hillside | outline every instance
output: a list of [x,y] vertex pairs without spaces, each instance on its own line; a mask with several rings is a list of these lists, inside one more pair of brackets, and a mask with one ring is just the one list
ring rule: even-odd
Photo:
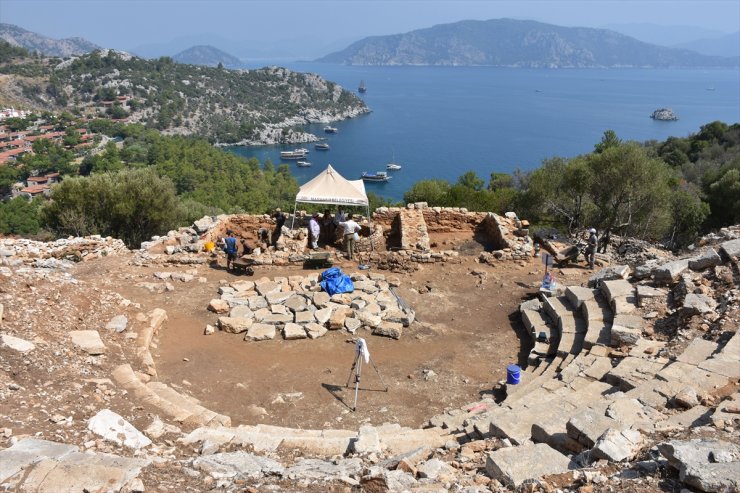
[[217,66],[221,64],[226,67],[233,68],[237,68],[242,65],[241,61],[236,57],[224,51],[209,45],[198,45],[184,50],[173,56],[174,60],[179,63],[209,66]]
[[47,56],[64,57],[88,53],[101,48],[90,41],[79,37],[68,38],[57,40],[32,32],[11,24],[4,23],[0,23],[0,38],[15,46],[20,46],[27,49],[32,52],[38,52],[43,55]]
[[314,141],[316,137],[299,129],[301,125],[313,122],[328,122],[350,118],[369,111],[365,103],[349,91],[314,74],[300,73],[277,67],[248,70],[229,70],[175,63],[170,57],[148,60],[112,50],[101,50],[62,62],[57,59],[13,59],[0,66],[0,99],[11,102],[15,98],[32,107],[54,111],[80,109],[90,116],[104,115],[134,123],[140,122],[169,134],[205,136],[213,143],[263,144]]
[[325,56],[317,61],[358,65],[476,65],[541,68],[616,67],[661,67],[738,66],[738,59],[704,56],[690,51],[656,46],[604,29],[562,27],[538,22],[506,19],[483,21],[463,21],[394,35],[369,37],[352,44],[344,50]]

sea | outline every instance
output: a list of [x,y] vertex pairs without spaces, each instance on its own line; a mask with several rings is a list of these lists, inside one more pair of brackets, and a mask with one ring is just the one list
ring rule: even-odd
[[[436,178],[452,181],[471,169],[487,182],[491,173],[535,169],[546,159],[558,156],[568,158],[591,152],[606,130],[614,130],[621,140],[663,140],[670,136],[685,137],[698,132],[701,126],[716,120],[730,124],[740,122],[740,69],[525,69],[481,67],[370,67],[303,62],[255,64],[252,68],[276,64],[297,71],[315,73],[356,93],[362,80],[368,91],[360,95],[371,110],[369,114],[331,124],[339,129],[336,134],[324,134],[324,124],[307,125],[305,129],[327,140],[330,151],[315,150],[312,145],[235,146],[226,148],[241,156],[287,163],[300,184],[307,182],[330,164],[348,179],[358,179],[363,172],[384,171],[389,162],[400,164],[403,169],[389,172],[392,177],[388,182],[366,182],[366,189],[393,201],[400,201],[407,190],[418,180]],[[308,147],[310,168],[297,167],[295,161],[281,161],[279,152],[298,147]],[[653,111],[663,107],[673,109],[678,121],[657,121],[649,118]]]

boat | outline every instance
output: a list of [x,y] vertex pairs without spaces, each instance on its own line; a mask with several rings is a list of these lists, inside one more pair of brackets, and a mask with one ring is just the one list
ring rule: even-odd
[[358,92],[363,94],[366,93],[367,89],[364,83],[365,82],[361,80],[360,84],[358,88]]
[[280,154],[281,159],[302,159],[306,157],[310,150],[303,148],[299,148],[292,151],[281,151]]
[[378,171],[374,173],[363,172],[361,176],[362,180],[367,181],[386,182],[392,178],[384,171]]
[[324,142],[318,142],[320,143],[316,143],[314,147],[315,147],[316,150],[328,150],[330,149],[330,145],[328,143]]
[[395,171],[399,170],[403,167],[395,162],[395,152],[393,152],[393,156],[391,162],[386,165],[386,169],[391,171]]
[[708,87],[705,89],[708,91],[715,91],[715,89],[714,85],[712,85]]
[[308,167],[312,166],[312,163],[304,160],[298,160],[296,164],[297,164],[298,167]]
[[338,128],[330,126],[325,126],[324,129],[325,133],[338,133]]

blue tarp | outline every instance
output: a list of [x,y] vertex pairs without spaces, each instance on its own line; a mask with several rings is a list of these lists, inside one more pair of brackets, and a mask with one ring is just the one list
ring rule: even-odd
[[354,291],[354,287],[350,277],[342,272],[340,268],[336,267],[333,267],[323,272],[321,276],[321,280],[320,284],[321,288],[331,296],[335,294],[351,292]]

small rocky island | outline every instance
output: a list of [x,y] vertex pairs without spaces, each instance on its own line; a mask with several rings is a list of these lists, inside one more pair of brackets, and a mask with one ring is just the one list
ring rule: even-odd
[[671,109],[667,108],[661,108],[656,110],[652,113],[651,118],[662,121],[674,121],[679,120],[675,113]]

